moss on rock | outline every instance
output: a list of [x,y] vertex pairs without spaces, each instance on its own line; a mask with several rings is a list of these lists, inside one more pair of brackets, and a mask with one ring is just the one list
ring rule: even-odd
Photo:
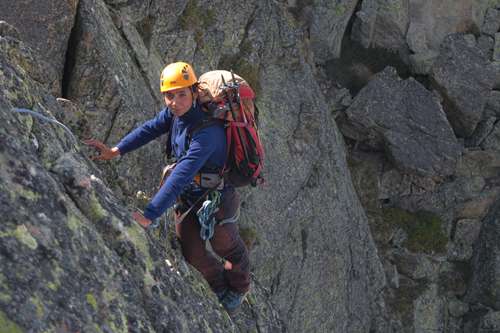
[[4,312],[0,311],[0,333],[22,333],[25,331],[24,330],[20,328],[17,324],[12,321],[6,316]]
[[406,232],[408,237],[404,244],[409,250],[416,252],[422,252],[430,254],[435,253],[443,253],[445,252],[448,239],[443,230],[442,221],[438,216],[430,212],[420,211],[414,213],[398,208],[386,208],[382,210],[383,221],[387,224],[400,227]]
[[94,310],[95,311],[97,311],[98,308],[96,299],[92,293],[87,293],[85,297],[87,302]]
[[104,218],[108,215],[106,211],[101,205],[98,199],[94,193],[90,196],[90,201],[89,203],[91,219],[95,221],[98,221]]
[[254,247],[253,246],[257,239],[257,232],[255,228],[249,227],[240,227],[239,230],[240,236],[249,250],[250,250]]
[[39,298],[35,297],[31,297],[30,299],[31,303],[35,306],[36,312],[36,316],[39,320],[40,319],[44,316],[44,307],[42,302]]
[[12,300],[12,298],[9,292],[11,289],[8,284],[7,281],[6,277],[1,273],[0,274],[0,302],[5,303],[10,303]]
[[198,4],[196,0],[189,0],[186,6],[182,15],[179,20],[180,25],[183,30],[189,30],[193,29],[197,27],[208,27],[213,25],[216,23],[214,10],[210,9],[204,9]]
[[19,226],[18,226],[14,232],[13,231],[13,236],[20,242],[24,244],[29,248],[33,250],[35,250],[38,246],[38,244],[36,240],[29,232],[25,225],[24,224]]
[[341,3],[336,5],[335,4],[334,11],[336,16],[340,17],[344,16],[344,15],[347,11],[346,5]]
[[18,187],[20,188],[16,188],[15,192],[19,197],[23,197],[31,201],[35,201],[39,199],[40,198],[40,194],[37,193],[26,189],[24,188]]
[[80,223],[79,218],[74,215],[70,214],[72,215],[69,215],[67,220],[67,224],[71,231],[75,232],[78,230]]
[[195,35],[195,40],[197,44],[202,45],[203,36],[206,28],[212,26],[216,23],[215,18],[215,12],[211,9],[206,9],[202,7],[198,4],[196,0],[189,0],[179,20],[180,27],[184,30],[189,31],[194,31]]
[[148,271],[152,271],[154,267],[153,261],[150,255],[148,245],[148,241],[141,227],[140,227],[135,223],[126,228],[128,237],[134,245],[144,257],[146,269]]
[[59,287],[56,283],[52,282],[48,282],[50,283],[47,283],[47,287],[51,290],[53,291],[57,291],[59,288]]
[[494,8],[500,6],[500,0],[490,0],[489,3],[488,7],[490,8]]

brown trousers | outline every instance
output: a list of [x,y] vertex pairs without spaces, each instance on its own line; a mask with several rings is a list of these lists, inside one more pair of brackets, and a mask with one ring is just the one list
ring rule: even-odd
[[[186,260],[199,271],[207,281],[214,292],[221,292],[228,288],[239,293],[244,293],[248,291],[250,285],[248,252],[245,245],[240,236],[236,223],[229,223],[220,225],[216,225],[213,237],[210,240],[211,246],[214,252],[222,258],[232,263],[232,270],[225,270],[222,263],[209,251],[206,248],[205,241],[200,238],[200,226],[194,209],[180,224],[176,224],[176,232],[181,244],[182,252]],[[222,215],[226,218],[234,215],[239,204],[239,202],[235,204],[235,199],[230,195],[226,197],[233,203],[225,201],[222,205],[227,207],[226,211],[231,211],[228,217],[222,208],[217,215]]]

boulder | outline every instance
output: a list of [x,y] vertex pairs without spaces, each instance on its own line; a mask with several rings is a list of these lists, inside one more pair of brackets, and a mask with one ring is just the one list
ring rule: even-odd
[[431,284],[425,292],[415,300],[414,305],[415,309],[414,316],[414,332],[424,333],[427,332],[443,332],[445,328],[444,317],[445,319],[445,303],[443,298],[439,294],[437,284]]
[[473,252],[473,246],[477,240],[480,231],[481,225],[480,221],[476,219],[463,219],[456,222],[456,227],[455,232],[453,236],[452,241],[449,245],[448,252],[448,259],[451,261],[464,261],[466,262],[471,259]]
[[465,300],[469,303],[479,303],[499,311],[500,309],[500,295],[498,292],[500,284],[500,279],[498,273],[500,266],[500,205],[498,200],[491,209],[487,217],[483,220],[479,238],[475,245],[475,251],[471,262],[472,268],[472,276],[468,291]]
[[481,27],[481,33],[493,36],[500,30],[500,10],[496,8],[492,7],[491,7],[486,10],[486,12],[483,23]]
[[500,62],[500,32],[494,35],[495,41],[494,45],[493,56],[492,58],[494,62]]
[[432,177],[443,177],[454,173],[456,162],[461,150],[441,107],[436,97],[419,83],[412,78],[405,80],[400,79],[393,68],[388,68],[376,76],[356,97],[346,112],[346,120],[341,126],[344,134],[356,140],[366,143],[375,149],[384,149],[399,168],[406,171]]
[[494,34],[497,30],[493,31],[498,23],[496,19],[497,12],[494,2],[471,0],[370,0],[362,2],[361,6],[355,17],[351,38],[359,42],[366,48],[384,48],[399,53],[400,57],[410,66],[413,73],[427,75],[443,41],[447,35],[459,32],[463,33],[471,31],[477,31],[482,27],[483,31]]
[[494,85],[493,88],[497,90],[500,90],[500,61],[496,61],[492,63],[493,70],[495,75]]
[[500,331],[500,311],[491,311],[485,315],[481,318],[478,333],[480,333],[495,332]]
[[448,304],[448,311],[451,316],[456,318],[460,318],[461,317],[469,311],[469,307],[468,304],[461,301],[457,299],[451,299]]
[[444,109],[451,124],[457,136],[462,137],[468,137],[473,133],[482,116],[484,107],[487,99],[494,84],[494,72],[489,62],[478,48],[469,45],[463,35],[459,34],[455,34],[447,37],[443,43],[440,54],[432,68],[431,77],[435,86],[443,96],[444,100]]
[[492,59],[493,55],[495,40],[493,37],[486,35],[482,35],[477,38],[477,46],[485,55],[487,59]]
[[493,90],[495,91],[492,91],[489,97],[486,102],[485,111],[492,116],[495,116],[496,118],[500,118],[500,91]]
[[0,36],[5,37],[10,37],[18,40],[20,39],[20,35],[18,30],[13,26],[5,21],[1,20],[0,21]]
[[466,149],[457,166],[457,176],[470,178],[474,177],[489,178],[493,178],[497,176],[500,169],[500,157],[497,151],[471,150]]
[[494,150],[499,151],[500,149],[500,125],[497,119],[489,132],[482,141],[480,146],[484,149],[487,150]]
[[390,256],[397,268],[398,272],[414,280],[422,279],[433,280],[437,275],[438,270],[438,266],[430,257],[423,254],[416,254],[401,250],[398,249],[391,252]]
[[466,147],[472,148],[476,147],[480,147],[486,138],[489,137],[494,128],[497,121],[497,118],[493,116],[488,116],[487,113],[490,113],[489,110],[485,110],[485,115],[482,117],[486,119],[484,119],[479,122],[476,128],[471,136],[464,141]]
[[405,39],[406,30],[408,29],[409,21],[408,13],[409,5],[408,1],[402,0],[366,0],[362,2],[361,9],[356,14],[356,18],[353,28],[351,38],[356,41],[360,42],[365,48],[374,47],[384,48],[396,51],[406,46]]

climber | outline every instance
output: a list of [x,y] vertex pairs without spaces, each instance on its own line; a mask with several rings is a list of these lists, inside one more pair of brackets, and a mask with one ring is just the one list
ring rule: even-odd
[[[143,214],[136,212],[131,215],[142,227],[148,228],[170,207],[175,206],[176,226],[176,233],[180,241],[183,255],[190,264],[200,271],[211,287],[226,310],[231,313],[239,308],[250,286],[248,252],[240,236],[235,222],[239,214],[239,197],[234,187],[220,176],[226,160],[226,138],[223,124],[214,122],[200,128],[199,124],[207,121],[208,115],[202,111],[197,98],[197,79],[191,66],[183,62],[176,62],[165,67],[161,73],[160,90],[163,95],[166,107],[158,113],[156,117],[147,121],[127,135],[114,147],[110,148],[97,140],[87,140],[85,143],[96,148],[100,154],[92,159],[101,160],[109,160],[127,153],[140,147],[161,135],[166,134],[170,136],[166,147],[176,159],[175,165],[170,166],[168,175],[159,190],[146,207]],[[215,216],[217,223],[210,241],[212,248],[217,255],[226,260],[226,270],[222,263],[205,248],[205,240],[200,237],[201,228],[197,214],[208,192],[216,194],[220,201],[219,208]],[[208,188],[204,187],[200,179],[210,179]]]

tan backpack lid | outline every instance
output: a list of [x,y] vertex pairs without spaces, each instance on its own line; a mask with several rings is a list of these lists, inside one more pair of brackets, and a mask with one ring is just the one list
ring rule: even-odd
[[[217,101],[221,100],[224,96],[221,96],[222,91],[222,87],[224,83],[221,76],[223,76],[226,83],[233,82],[233,75],[230,71],[222,70],[216,70],[207,72],[200,76],[198,80],[199,98],[202,103],[210,101]],[[234,74],[235,81],[241,85],[249,85],[243,78],[236,74]]]

